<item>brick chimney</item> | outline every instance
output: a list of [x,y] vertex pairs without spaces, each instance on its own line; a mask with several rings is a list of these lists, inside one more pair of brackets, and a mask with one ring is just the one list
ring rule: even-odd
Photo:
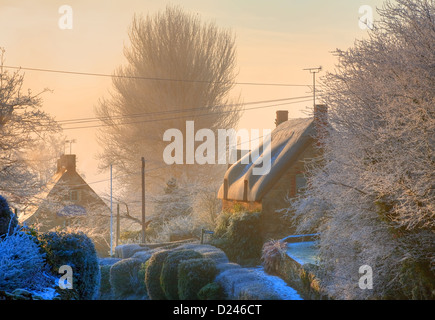
[[67,154],[69,155],[61,155],[60,159],[57,160],[57,172],[72,171],[76,171],[76,155],[72,154]]
[[276,117],[275,122],[277,128],[281,123],[288,121],[288,111],[286,110],[278,110],[280,111],[276,111]]

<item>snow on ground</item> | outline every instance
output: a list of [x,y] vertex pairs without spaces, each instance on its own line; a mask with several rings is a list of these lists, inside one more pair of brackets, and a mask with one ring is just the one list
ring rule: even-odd
[[258,267],[250,268],[246,268],[257,274],[268,282],[271,288],[279,295],[280,295],[283,300],[303,300],[297,292],[296,290],[289,286],[287,284],[284,280],[277,276],[270,275],[265,272],[263,267]]
[[56,291],[55,288],[47,288],[42,291],[30,290],[28,291],[31,292],[31,293],[41,297],[42,299],[47,300],[52,300],[59,295]]
[[288,256],[302,265],[306,263],[318,264],[317,258],[318,252],[314,241],[305,241],[307,242],[302,242],[288,243],[286,252]]

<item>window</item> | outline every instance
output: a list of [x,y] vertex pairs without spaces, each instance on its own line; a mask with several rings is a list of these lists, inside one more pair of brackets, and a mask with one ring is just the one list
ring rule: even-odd
[[80,195],[79,190],[74,190],[70,191],[70,200],[73,201],[79,201],[80,199]]
[[303,192],[306,186],[306,179],[304,175],[305,174],[296,174],[296,193],[300,193]]

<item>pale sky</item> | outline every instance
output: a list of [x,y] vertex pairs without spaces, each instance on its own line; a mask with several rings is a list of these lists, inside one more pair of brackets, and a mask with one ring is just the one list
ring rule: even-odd
[[[312,84],[312,77],[304,68],[322,66],[324,71],[333,71],[336,61],[330,52],[337,48],[346,49],[356,40],[365,36],[368,32],[359,28],[358,21],[361,16],[358,9],[365,4],[374,9],[382,5],[382,0],[243,0],[178,0],[168,1],[146,0],[0,0],[0,46],[6,49],[6,65],[23,67],[109,74],[118,66],[124,63],[123,46],[128,43],[127,31],[134,13],[151,14],[164,9],[167,4],[176,4],[188,11],[197,13],[205,21],[214,21],[218,26],[230,28],[235,32],[238,56],[238,82]],[[25,71],[25,89],[30,88],[35,93],[47,87],[54,91],[43,95],[43,108],[58,120],[94,117],[94,107],[100,98],[105,97],[111,88],[110,78],[30,71]],[[96,156],[99,150],[95,137],[96,129],[65,130],[64,134],[69,138],[78,140],[71,148],[78,158],[78,169],[89,183],[108,178],[109,172],[98,173]],[[274,128],[275,110],[289,110],[289,117],[306,117],[305,108],[312,106],[311,101],[285,106],[246,111],[238,128],[257,129]],[[244,102],[268,100],[310,95],[309,88],[300,87],[247,86],[241,85],[235,88],[233,95],[240,95]],[[62,15],[58,11],[61,5],[69,5],[73,11],[72,30],[59,29],[58,22]],[[107,190],[108,182],[90,184],[97,191]]]

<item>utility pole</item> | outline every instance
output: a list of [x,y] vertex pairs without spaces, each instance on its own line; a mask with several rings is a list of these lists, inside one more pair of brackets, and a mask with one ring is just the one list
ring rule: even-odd
[[145,161],[144,157],[141,158],[142,162],[142,231],[141,238],[143,245],[145,242],[145,231],[146,227],[145,222]]
[[113,208],[112,189],[112,163],[110,166],[110,256],[113,256]]
[[311,74],[313,74],[313,106],[315,109],[316,103],[316,73],[319,73],[322,69],[322,67],[320,66],[316,68],[307,68],[302,70],[305,70],[310,71]]
[[116,234],[116,245],[117,247],[119,243],[120,233],[120,206],[118,202],[117,205],[117,217]]

